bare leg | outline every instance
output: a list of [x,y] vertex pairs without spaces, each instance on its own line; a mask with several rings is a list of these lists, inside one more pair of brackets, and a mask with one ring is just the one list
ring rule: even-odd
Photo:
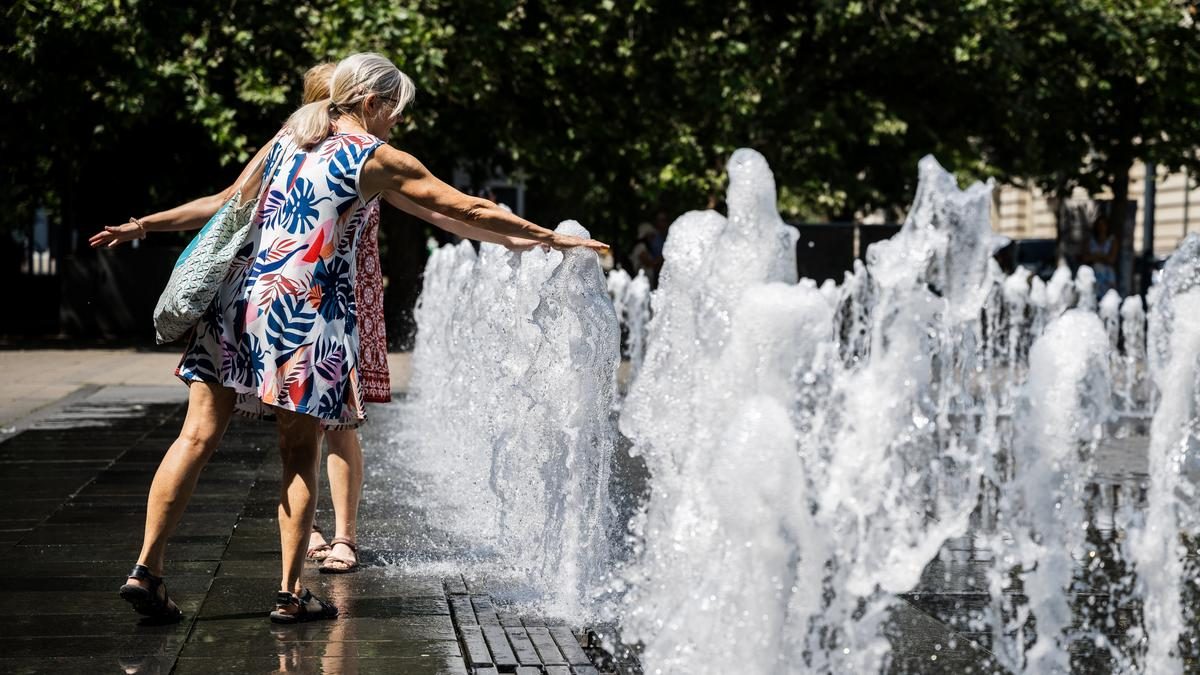
[[[200,474],[219,442],[228,424],[235,399],[235,392],[222,386],[195,381],[189,387],[189,399],[186,417],[180,434],[165,454],[155,474],[148,497],[143,546],[138,561],[156,575],[162,575],[165,562],[166,543],[184,513]],[[147,584],[131,578],[130,583]]]
[[[334,507],[336,523],[335,537],[357,542],[357,516],[362,490],[364,463],[360,440],[356,430],[326,431],[329,442],[329,453],[327,464],[332,501]],[[352,561],[356,560],[355,551],[341,543],[334,545],[331,555],[342,560]]]
[[[321,532],[316,531],[317,524],[314,516],[314,528],[309,537],[306,554],[313,551],[313,555],[308,555],[309,559],[318,560],[322,560],[330,552],[327,541]],[[324,432],[322,429],[318,443],[321,444],[325,440]],[[317,500],[319,505],[319,494]]]
[[302,590],[301,573],[315,512],[320,453],[319,438],[319,420],[314,417],[280,409],[277,414],[280,449],[283,467],[278,515],[280,531],[282,558],[282,577],[280,590],[299,594]]

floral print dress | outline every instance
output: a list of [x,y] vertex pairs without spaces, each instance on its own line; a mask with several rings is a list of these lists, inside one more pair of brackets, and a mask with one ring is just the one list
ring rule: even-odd
[[238,252],[214,300],[194,330],[176,374],[185,381],[215,382],[238,392],[237,411],[254,416],[268,416],[277,408],[315,416],[329,429],[355,428],[365,420],[364,397],[360,380],[356,295],[356,250],[372,204],[358,190],[359,170],[383,141],[367,134],[335,134],[309,151],[300,150],[287,129],[275,140],[262,170],[266,181],[244,247]]

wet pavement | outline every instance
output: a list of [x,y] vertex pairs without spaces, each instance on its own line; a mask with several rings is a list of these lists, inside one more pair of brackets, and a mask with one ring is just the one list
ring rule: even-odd
[[[393,422],[370,424],[362,431],[368,471],[360,517],[361,572],[351,575],[319,575],[310,564],[304,583],[342,608],[341,619],[298,626],[275,626],[266,621],[277,583],[279,547],[275,517],[279,470],[273,425],[237,418],[202,477],[190,506],[170,545],[167,584],[186,617],[175,625],[150,625],[140,620],[115,592],[139,552],[146,493],[161,454],[175,437],[183,418],[185,388],[150,386],[86,387],[24,421],[16,431],[0,437],[0,562],[6,571],[0,582],[9,611],[0,634],[0,673],[258,673],[281,672],[370,673],[510,673],[560,675],[639,674],[632,654],[615,661],[595,649],[596,633],[514,612],[506,585],[483,575],[465,577],[446,570],[462,569],[462,551],[420,507],[419,476],[387,451],[399,415],[394,408],[375,408]],[[889,623],[894,673],[1003,673],[989,652],[990,634],[970,619],[988,603],[981,572],[989,566],[967,537],[947,544],[913,591],[900,597]],[[1140,473],[1145,439],[1127,439],[1101,450],[1113,456],[1099,464],[1116,476]],[[327,486],[323,485],[317,520],[328,533],[333,528]],[[615,472],[629,492],[636,469]],[[588,627],[615,640],[603,627]],[[1131,620],[1122,615],[1118,632]]]
[[[363,570],[351,575],[319,575],[310,563],[304,584],[342,608],[341,619],[295,626],[277,626],[267,622],[278,581],[279,541],[275,518],[279,470],[273,425],[237,418],[201,478],[194,497],[168,549],[167,586],[186,618],[169,626],[143,622],[116,593],[137,555],[142,534],[146,493],[159,459],[177,433],[183,417],[183,386],[91,388],[63,402],[0,443],[0,583],[8,610],[0,636],[0,673],[257,673],[282,672],[455,674],[508,672],[563,675],[599,673],[580,644],[578,628],[511,614],[493,604],[487,589],[457,576],[412,574],[384,562],[404,555],[387,545],[404,541],[402,515],[373,499],[368,485],[360,520]],[[323,486],[318,521],[332,531],[327,487]]]

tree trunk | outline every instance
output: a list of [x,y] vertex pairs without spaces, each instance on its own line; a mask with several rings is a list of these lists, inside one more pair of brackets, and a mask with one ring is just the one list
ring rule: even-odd
[[1132,166],[1132,158],[1115,159],[1110,165],[1110,174],[1113,180],[1112,187],[1113,198],[1109,214],[1110,228],[1119,234],[1118,289],[1123,296],[1131,294],[1133,289],[1134,236],[1135,218],[1130,218],[1128,193],[1129,187],[1129,173]]

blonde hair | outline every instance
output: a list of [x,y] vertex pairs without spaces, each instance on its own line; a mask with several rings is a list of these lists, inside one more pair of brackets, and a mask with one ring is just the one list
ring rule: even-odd
[[294,112],[286,123],[293,131],[295,140],[302,149],[310,149],[325,140],[330,134],[330,124],[339,116],[360,114],[364,101],[372,95],[395,102],[390,118],[397,120],[415,95],[415,86],[411,79],[385,57],[375,53],[356,53],[338,62],[328,80],[329,97],[307,103]]
[[303,83],[303,95],[302,104],[309,104],[330,98],[330,81],[337,64],[332,62],[325,62],[314,66],[305,73]]

